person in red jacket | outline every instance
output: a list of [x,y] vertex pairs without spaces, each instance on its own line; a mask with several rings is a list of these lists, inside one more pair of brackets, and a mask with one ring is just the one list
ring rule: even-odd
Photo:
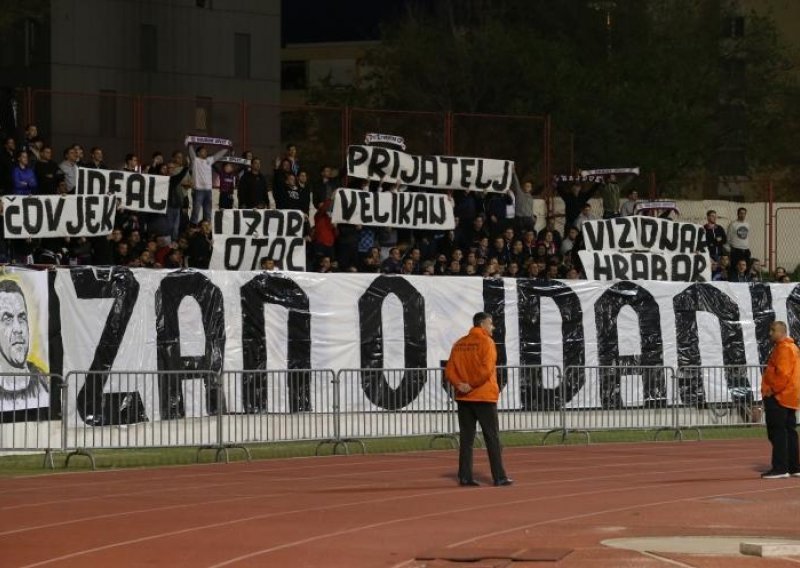
[[788,337],[786,323],[777,320],[770,325],[770,338],[775,343],[766,368],[762,376],[761,388],[768,436],[772,446],[772,456],[771,469],[760,476],[765,479],[785,478],[791,476],[800,477],[800,456],[798,450],[798,434],[796,430],[796,412],[800,405],[800,351],[792,338]]
[[499,392],[496,371],[497,351],[492,335],[494,328],[491,314],[480,312],[473,316],[473,326],[467,335],[459,339],[454,345],[445,369],[445,376],[455,389],[460,431],[460,442],[458,478],[460,486],[479,486],[473,477],[473,446],[476,429],[476,423],[480,423],[488,454],[494,486],[506,486],[514,483],[507,476],[502,463],[502,449],[499,437],[499,425],[497,407]]

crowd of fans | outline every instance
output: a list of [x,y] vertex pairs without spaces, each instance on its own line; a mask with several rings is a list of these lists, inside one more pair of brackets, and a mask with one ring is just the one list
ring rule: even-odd
[[[105,237],[42,239],[5,239],[0,242],[0,262],[66,265],[116,265],[159,268],[208,268],[214,241],[210,224],[214,191],[218,193],[218,208],[295,209],[306,213],[307,270],[319,272],[353,272],[554,279],[583,279],[577,251],[582,248],[580,226],[587,220],[633,215],[639,196],[634,188],[624,191],[634,176],[618,181],[614,175],[605,180],[567,179],[550,187],[564,202],[563,221],[551,215],[538,225],[533,203],[544,188],[526,179],[506,193],[452,192],[457,227],[450,231],[412,230],[333,224],[331,217],[332,203],[341,181],[337,167],[325,166],[313,175],[302,167],[297,147],[289,144],[284,155],[267,164],[249,151],[241,155],[251,161],[247,168],[224,161],[225,149],[212,153],[201,145],[173,151],[168,157],[157,151],[144,166],[135,154],[128,154],[118,168],[108,167],[102,147],[84,148],[77,144],[64,149],[59,162],[34,125],[29,125],[20,140],[6,135],[0,155],[0,191],[4,195],[65,195],[74,192],[78,167],[135,171],[170,176],[167,215],[118,211],[114,231]],[[746,211],[743,207],[727,230],[716,223],[716,212],[709,211],[706,226],[714,280],[745,282],[763,279],[760,262],[750,257]],[[415,189],[358,181],[356,186],[376,191],[411,191]],[[775,281],[789,281],[785,270],[779,268],[773,276]],[[262,269],[282,268],[275,261],[263,259]],[[602,211],[593,211],[592,199],[602,198]]]

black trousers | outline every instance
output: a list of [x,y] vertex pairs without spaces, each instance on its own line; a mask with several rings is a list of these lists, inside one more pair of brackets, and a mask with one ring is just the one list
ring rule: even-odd
[[748,264],[748,268],[749,268],[751,257],[751,251],[748,249],[740,249],[732,247],[730,249],[730,266],[735,270],[736,265],[739,260],[745,260]]
[[768,437],[772,447],[772,471],[784,473],[791,473],[800,472],[800,468],[798,448],[798,439],[796,413],[794,409],[784,407],[779,404],[776,398],[771,396],[763,399]]
[[496,403],[480,402],[457,401],[460,432],[459,467],[458,480],[473,480],[473,447],[476,430],[476,424],[480,423],[489,459],[492,476],[495,482],[507,478],[502,462],[502,449],[499,437],[499,423]]

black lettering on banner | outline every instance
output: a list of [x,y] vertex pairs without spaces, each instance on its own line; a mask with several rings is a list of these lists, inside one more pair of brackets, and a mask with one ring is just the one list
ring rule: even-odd
[[659,223],[657,220],[647,217],[641,217],[639,220],[639,235],[640,243],[644,249],[651,250],[655,245],[659,236]]
[[[179,370],[179,374],[160,374],[159,379],[160,402],[162,419],[182,418],[186,415],[181,381],[201,377],[205,382],[206,403],[208,412],[214,414],[225,405],[218,382],[206,374],[196,373],[205,370],[218,373],[222,368],[226,340],[223,297],[219,288],[206,276],[198,272],[174,272],[163,278],[156,293],[155,300],[157,343],[157,359],[159,372]],[[200,308],[205,339],[204,356],[182,356],[181,351],[181,332],[178,314],[181,303],[187,297],[194,298]]]
[[636,234],[633,227],[632,218],[625,217],[614,220],[617,225],[621,225],[622,227],[621,233],[619,239],[619,249],[631,249],[635,248],[636,244],[631,238],[632,234]]
[[753,282],[749,288],[759,356],[759,365],[765,365],[771,352],[772,344],[769,335],[770,326],[775,320],[775,314],[770,286],[760,282]]
[[630,280],[629,265],[627,258],[621,254],[612,254],[611,258],[614,270],[614,279],[626,280]]
[[680,252],[690,253],[694,251],[697,238],[697,232],[699,228],[691,224],[686,223],[684,224],[680,224],[680,246],[679,248]]
[[167,205],[167,198],[163,197],[159,200],[156,199],[156,178],[151,175],[148,178],[148,187],[147,200],[149,208],[156,211],[166,211]]
[[61,320],[61,312],[60,299],[55,289],[55,284],[58,277],[59,271],[48,271],[48,337],[49,371],[52,375],[51,382],[52,386],[50,396],[50,409],[52,418],[57,419],[62,418],[62,394],[61,390],[63,371],[63,342]]
[[147,420],[141,398],[138,392],[104,393],[104,387],[108,377],[106,373],[112,369],[138,297],[140,286],[132,271],[127,268],[95,269],[82,267],[70,269],[70,276],[78,299],[87,300],[107,299],[112,298],[113,302],[98,342],[90,368],[83,385],[77,394],[77,411],[85,423],[97,426],[101,425],[124,424]]
[[703,254],[694,254],[689,258],[693,258],[693,267],[692,271],[691,280],[694,281],[702,282],[706,281],[703,274],[707,267],[707,257]]
[[506,189],[510,186],[511,164],[510,160],[509,161],[504,162],[504,170],[503,177],[499,180],[495,181],[492,186],[495,190],[501,191]]
[[295,271],[305,271],[305,264],[295,264],[294,260],[295,258],[295,249],[299,248],[302,249],[301,253],[298,255],[303,261],[304,257],[304,251],[305,243],[303,237],[296,237],[287,240],[288,244],[288,250],[283,261],[286,270]]
[[649,267],[650,263],[647,255],[642,253],[631,253],[630,259],[631,271],[631,280],[650,280]]
[[47,228],[50,230],[54,230],[58,227],[66,201],[63,199],[58,199],[54,211],[53,208],[53,201],[48,199],[44,203],[46,214]]
[[[521,366],[540,366],[542,362],[542,340],[541,297],[547,297],[554,301],[560,313],[562,321],[561,336],[563,347],[563,367],[565,374],[560,388],[549,388],[544,386],[541,373],[534,373],[529,376],[521,376],[521,397],[524,410],[552,410],[560,408],[569,401],[585,386],[585,350],[582,307],[578,295],[564,283],[553,281],[541,281],[524,279],[517,282],[518,298],[519,349]],[[567,368],[579,367],[568,373]]]
[[428,212],[428,196],[423,194],[413,194],[414,208],[414,225],[418,226],[429,223]]
[[589,245],[588,249],[595,250],[600,250],[605,248],[605,234],[607,227],[607,223],[603,222],[587,222],[582,225],[582,230],[584,238]]
[[453,184],[453,171],[454,167],[458,162],[458,158],[455,157],[445,156],[440,157],[440,161],[446,168],[446,174],[445,185],[450,186]]
[[[494,331],[492,336],[495,343],[497,354],[497,367],[504,367],[507,363],[507,355],[505,341],[506,336],[505,313],[505,287],[503,279],[483,279],[483,297],[484,307],[483,311],[491,315],[494,325]],[[507,383],[508,375],[507,369],[498,369],[497,377],[500,390],[504,389]]]
[[372,149],[372,156],[369,164],[368,177],[375,177],[382,178],[386,177],[387,173],[385,169],[389,164],[391,160],[391,156],[388,150],[377,147]]
[[366,148],[358,146],[349,146],[348,151],[348,165],[351,172],[356,167],[365,164],[369,158],[369,152]]
[[123,192],[123,188],[122,184],[124,180],[125,176],[123,172],[117,171],[111,171],[108,175],[108,194],[110,195]]
[[403,183],[408,184],[415,184],[420,174],[421,164],[420,166],[421,158],[418,156],[410,156],[413,165],[413,169],[409,171],[405,170],[401,170],[400,175],[400,179]]
[[398,222],[404,224],[412,224],[412,213],[414,202],[413,200],[404,198],[404,194],[396,194],[396,199],[400,201],[398,215]]
[[[444,196],[431,197],[430,218],[430,223],[434,225],[440,225],[444,224],[447,218],[447,208],[448,204]],[[437,212],[437,205],[439,209]]]
[[[87,204],[85,215],[85,226],[87,230],[93,234],[97,234],[100,230],[101,226],[100,222],[95,222],[96,214],[96,207]],[[87,196],[87,199],[97,199],[96,203],[98,206],[106,200],[101,196]]]
[[478,158],[477,163],[477,171],[476,178],[474,184],[477,189],[481,190],[488,189],[491,185],[491,179],[483,180],[484,164],[484,160]]
[[343,219],[347,220],[351,219],[356,209],[358,202],[358,194],[347,191],[338,191],[336,197],[340,200]]
[[400,153],[396,151],[392,151],[392,166],[393,164],[392,170],[390,176],[393,179],[397,179],[398,174],[401,166],[401,162]]
[[[416,399],[427,381],[427,374],[423,371],[414,371],[427,367],[427,344],[425,318],[425,299],[414,286],[404,278],[388,276],[378,276],[359,299],[361,355],[361,365],[363,369],[376,369],[372,371],[363,371],[361,379],[362,389],[369,400],[378,407],[388,410],[395,410],[406,407]],[[404,366],[406,370],[398,386],[394,388],[389,385],[383,372],[384,360],[382,306],[385,299],[390,294],[394,294],[403,306],[404,352]]]
[[7,234],[12,235],[22,235],[22,226],[18,225],[13,222],[19,216],[21,207],[16,203],[8,203],[4,210],[4,229]]
[[42,201],[35,197],[23,198],[23,225],[26,231],[30,235],[37,235],[41,230],[44,217],[44,211]]
[[[664,407],[667,402],[667,388],[664,370],[651,367],[663,367],[663,343],[660,324],[660,312],[659,307],[653,296],[642,287],[632,282],[619,282],[607,289],[594,305],[597,336],[598,363],[602,367],[618,367],[613,369],[600,369],[600,398],[603,409],[620,409],[627,405],[621,389],[621,375],[641,375],[643,385],[644,403],[646,407]],[[637,316],[641,350],[639,355],[620,355],[620,339],[618,325],[618,319],[621,309],[626,306],[632,307]],[[619,369],[619,367],[631,367],[629,371]]]
[[287,214],[286,219],[287,225],[285,234],[288,236],[303,236],[304,218],[303,213],[297,210],[290,210]]
[[391,211],[382,212],[380,206],[382,200],[381,199],[379,194],[375,194],[374,203],[374,213],[373,215],[376,222],[381,223],[386,223],[390,219]]
[[[472,169],[475,165],[477,159],[469,158],[461,158],[460,161],[460,186],[465,189],[470,188],[470,179],[472,175]],[[482,160],[477,160],[482,168]]]
[[[733,395],[737,393],[734,389],[746,388],[749,393],[750,385],[744,367],[747,363],[739,310],[735,301],[723,291],[707,283],[694,283],[673,298],[676,330],[676,342],[679,368],[698,367],[702,364],[698,334],[697,313],[701,311],[713,314],[719,321],[721,336],[721,344],[719,348],[722,352],[724,366],[740,366],[742,370],[729,367],[725,369],[727,385]],[[702,377],[698,371],[691,369],[684,369],[678,379],[678,389],[682,403],[701,406],[706,403],[706,395]]]
[[438,182],[438,162],[436,156],[423,156],[421,162],[421,169],[419,183],[424,186],[429,183],[435,186]]
[[[86,177],[84,194],[93,194],[102,195],[106,193],[106,180],[104,175],[101,170],[78,168],[79,176],[82,176],[85,171]],[[79,179],[78,186],[80,187],[84,187],[83,183]]]
[[651,255],[651,262],[652,280],[668,281],[669,279],[667,272],[667,259],[660,255]]
[[688,255],[680,253],[672,256],[671,263],[671,280],[675,281],[688,282],[692,280],[692,258]]
[[661,233],[659,246],[662,251],[677,252],[679,245],[680,239],[679,230],[681,224],[663,220],[660,223]]
[[[308,295],[295,281],[280,275],[263,273],[256,276],[241,288],[243,368],[249,370],[267,370],[267,355],[264,304],[280,305],[288,310],[287,327],[288,342],[287,346],[288,370],[298,370],[287,375],[289,407],[292,412],[311,410],[311,376],[309,370],[311,366],[311,318]],[[246,373],[242,379],[242,400],[246,413],[257,413],[267,410],[269,385],[264,374]]]
[[81,232],[84,226],[84,203],[86,199],[92,198],[96,198],[96,196],[80,196],[76,196],[76,211],[77,223],[75,224],[68,220],[66,224],[66,230],[69,235],[75,235]]
[[247,242],[246,238],[242,237],[227,237],[225,240],[224,262],[225,270],[239,270],[244,261]]
[[373,222],[372,215],[370,209],[372,202],[371,200],[373,195],[372,193],[363,191],[359,192],[360,210],[360,216],[363,223],[368,224]]
[[594,262],[593,261],[594,269],[593,280],[611,280],[615,278],[610,255],[593,252]]
[[125,197],[125,202],[127,207],[139,209],[143,209],[146,204],[146,180],[140,173],[130,173],[127,179]]

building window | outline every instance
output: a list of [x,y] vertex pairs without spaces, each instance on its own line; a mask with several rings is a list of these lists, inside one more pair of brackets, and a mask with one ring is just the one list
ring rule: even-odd
[[156,26],[147,24],[140,24],[140,68],[142,71],[153,72],[157,71],[158,50],[157,39],[157,30]]
[[743,16],[738,16],[732,17],[723,18],[722,23],[722,38],[740,38],[744,36],[745,20]]
[[250,34],[236,33],[234,39],[234,77],[242,79],[249,79],[251,71],[251,39]]
[[198,97],[196,98],[195,119],[194,130],[206,133],[212,130],[212,99],[209,97]]
[[308,88],[308,65],[306,61],[283,61],[281,68],[281,88],[284,90],[304,90]]
[[117,114],[116,110],[117,104],[116,90],[100,90],[99,105],[98,104],[99,118],[99,135],[105,137],[115,137],[117,134]]

